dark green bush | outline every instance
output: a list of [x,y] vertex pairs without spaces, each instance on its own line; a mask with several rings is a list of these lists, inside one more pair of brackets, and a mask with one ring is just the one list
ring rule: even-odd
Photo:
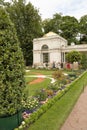
[[16,114],[15,113],[22,108],[21,99],[22,101],[22,93],[25,86],[24,75],[24,65],[23,56],[20,47],[19,48],[19,43],[14,26],[12,22],[10,21],[9,17],[4,9],[5,8],[0,7],[0,116],[4,116]]

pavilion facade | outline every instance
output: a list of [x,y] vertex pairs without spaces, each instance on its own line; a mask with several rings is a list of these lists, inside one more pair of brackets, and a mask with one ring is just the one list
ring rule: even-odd
[[65,63],[65,54],[73,50],[75,50],[81,52],[87,53],[87,47],[86,43],[85,45],[73,45],[75,44],[68,46],[68,44],[67,40],[55,33],[51,32],[48,33],[43,36],[44,37],[34,39],[33,42],[33,66],[45,67],[47,66],[52,67],[54,64],[55,62],[55,67],[58,67],[59,64],[64,63]]

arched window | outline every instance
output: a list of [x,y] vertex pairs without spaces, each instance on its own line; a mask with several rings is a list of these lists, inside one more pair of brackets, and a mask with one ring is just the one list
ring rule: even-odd
[[43,45],[42,47],[42,51],[44,51],[48,50],[48,46],[47,45]]
[[48,51],[49,49],[47,45],[43,45],[41,49],[42,51],[42,55],[43,63],[48,63],[49,61],[49,55]]

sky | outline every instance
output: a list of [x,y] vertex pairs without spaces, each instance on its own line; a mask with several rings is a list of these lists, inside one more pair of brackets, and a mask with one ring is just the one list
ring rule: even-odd
[[[76,17],[78,20],[82,17],[80,16],[83,16],[87,14],[87,0],[26,0],[27,2],[31,2],[33,6],[37,8],[38,10],[39,8],[39,13],[41,16],[43,20],[47,18],[52,18],[55,13],[61,13],[65,16],[67,15]],[[11,0],[7,0],[5,1],[9,1]]]

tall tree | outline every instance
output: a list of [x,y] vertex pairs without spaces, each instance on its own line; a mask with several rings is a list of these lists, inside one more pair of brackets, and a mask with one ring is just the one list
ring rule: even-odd
[[76,42],[76,38],[78,31],[78,22],[76,18],[75,17],[67,16],[63,16],[62,19],[61,26],[62,34],[61,35],[68,40],[68,44],[71,44],[71,42]]
[[60,32],[60,26],[62,18],[62,14],[61,14],[55,13],[57,14],[54,14],[52,19],[45,19],[43,22],[43,26],[45,33],[49,33],[47,32],[52,31],[59,34]]
[[81,35],[81,40],[80,38],[81,41],[79,42],[84,43],[86,43],[87,45],[87,15],[85,15],[80,18],[79,26]]
[[49,33],[47,32],[53,31],[53,25],[52,20],[48,18],[49,19],[45,19],[42,23],[44,31],[44,33]]
[[35,8],[34,7],[31,3],[26,4],[24,0],[14,0],[12,5],[11,3],[10,6],[7,7],[7,12],[8,10],[11,19],[15,25],[15,29],[16,27],[18,37],[21,44],[21,47],[23,52],[26,65],[31,65],[33,60],[33,39],[41,36],[42,34],[41,18],[39,14],[39,11]]
[[5,0],[0,0],[0,5],[2,5],[4,1]]
[[18,46],[20,45],[16,34],[16,31],[13,24],[9,18],[8,14],[7,13],[4,9],[5,8],[0,8],[0,116],[12,115],[16,113],[16,112],[22,108],[22,104],[21,102],[23,97],[23,91],[25,86],[24,75],[24,67],[23,54],[20,47]]
[[78,33],[78,21],[75,17],[67,16],[62,16],[61,12],[60,14],[54,14],[52,19],[47,19],[43,21],[43,27],[45,31],[45,33],[50,32],[48,31],[52,31],[62,36],[66,39],[68,40],[68,44],[72,44],[70,43],[73,42],[77,43],[77,41],[76,37]]

